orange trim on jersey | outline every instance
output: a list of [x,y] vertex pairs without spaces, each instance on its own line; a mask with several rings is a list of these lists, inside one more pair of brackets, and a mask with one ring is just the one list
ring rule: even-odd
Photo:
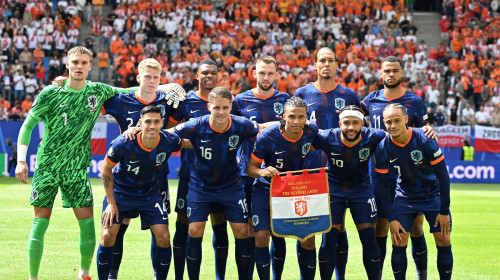
[[105,115],[106,113],[104,106],[102,106],[100,112],[101,110],[101,114]]
[[261,163],[265,160],[263,159],[261,159],[255,156],[254,153],[251,153],[251,158],[253,158],[256,162]]
[[175,123],[176,124],[180,122],[176,120],[171,116],[169,116],[169,121]]
[[231,126],[232,125],[232,121],[231,117],[228,117],[229,119],[228,125],[226,129],[224,130],[219,130],[212,126],[211,121],[212,123],[212,116],[210,116],[209,119],[209,124],[211,128],[215,131],[219,133],[223,133],[227,131]]
[[315,82],[314,85],[315,88],[324,93],[326,93],[334,90],[334,88],[335,90],[338,84],[336,82],[334,85],[331,89],[327,90],[324,90],[319,87],[319,83],[317,82]]
[[341,140],[343,144],[350,148],[353,147],[358,144],[361,140],[361,135],[360,135],[356,143],[352,144],[352,145],[347,143],[344,139],[345,138],[341,137]]
[[440,157],[435,160],[430,162],[432,164],[430,165],[435,165],[442,161],[443,159],[444,161],[444,155],[441,155]]
[[381,169],[375,168],[375,171],[378,173],[384,174],[388,174],[388,169]]
[[[181,143],[181,147],[176,151],[181,151],[183,149],[184,143],[183,139],[181,138],[180,137]],[[172,132],[173,134],[173,131]]]
[[395,99],[397,99],[401,97],[406,93],[406,90],[403,86],[402,89],[402,93],[398,96],[394,98],[390,98],[386,95],[385,90],[384,88],[384,97],[391,101]]
[[392,138],[391,136],[391,141],[396,145],[401,147],[405,147],[408,144],[412,137],[412,130],[410,126],[409,131],[409,137],[406,143],[402,144],[397,142],[392,139]]
[[196,97],[197,96],[201,99],[207,102],[209,102],[209,99],[202,96],[201,95],[199,91],[196,91],[195,95],[196,93]]
[[155,97],[152,101],[148,102],[141,99],[138,95],[138,91],[136,91],[135,94],[135,96],[139,102],[144,103],[142,104],[147,105],[151,103],[155,100],[156,100],[157,96],[156,91],[155,93]]
[[158,144],[160,140],[160,136],[158,136],[157,142],[154,147],[149,149],[150,148],[147,148],[143,145],[141,140],[142,132],[139,132],[136,136],[137,141],[140,147],[144,150],[148,152],[151,152]]
[[107,162],[113,166],[116,166],[118,164],[116,163],[115,163],[112,161],[106,156],[105,158]]
[[254,95],[258,98],[264,100],[265,100],[273,96],[274,96],[275,93],[273,91],[273,94],[268,97],[263,97],[265,96],[260,95],[256,92],[256,88],[254,88],[251,90]]
[[293,143],[297,142],[302,136],[303,135],[303,131],[301,131],[301,133],[299,137],[295,140],[288,138],[285,136],[284,132],[282,133],[281,134],[285,140],[286,140]]

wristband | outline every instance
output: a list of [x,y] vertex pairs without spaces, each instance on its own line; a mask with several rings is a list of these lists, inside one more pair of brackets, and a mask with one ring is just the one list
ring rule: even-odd
[[27,151],[28,147],[27,145],[19,143],[17,149],[17,161],[18,163],[23,161],[26,162]]

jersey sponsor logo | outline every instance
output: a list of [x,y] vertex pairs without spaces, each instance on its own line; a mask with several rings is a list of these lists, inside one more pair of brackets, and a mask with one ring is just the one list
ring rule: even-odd
[[61,107],[61,108],[66,106],[67,105],[69,104],[67,103],[65,104],[60,104],[59,107]]
[[311,143],[307,143],[303,145],[302,148],[302,153],[304,157],[310,150],[311,144]]
[[369,148],[364,148],[359,151],[359,156],[360,160],[367,160],[369,157],[370,156],[370,152]]
[[259,219],[258,215],[253,215],[252,218],[252,222],[253,226],[257,226],[259,223]]
[[294,203],[295,213],[300,216],[304,216],[307,212],[308,208],[307,207],[307,202],[304,200],[299,200]]
[[39,194],[37,190],[33,190],[31,194],[31,196],[33,200],[34,201],[38,199],[38,194]]
[[410,154],[411,158],[414,162],[416,164],[422,161],[423,157],[422,152],[418,150],[413,150]]
[[157,153],[156,160],[157,165],[162,164],[166,159],[166,153],[164,152],[162,152],[158,154]]
[[246,110],[248,111],[246,112],[250,112],[255,110],[258,108],[251,108]]
[[345,106],[345,99],[341,98],[336,98],[334,102],[335,102],[335,107],[339,110],[343,109]]
[[234,135],[230,137],[229,136],[229,140],[228,143],[230,148],[234,148],[238,145],[239,141],[239,137],[238,135]]
[[165,116],[166,112],[165,111],[165,106],[161,104],[157,105],[157,108],[158,106],[161,110],[161,115],[164,116]]
[[97,101],[97,97],[93,95],[88,97],[88,102],[89,108],[90,106],[92,110],[90,111],[93,112],[96,108],[98,103]]
[[114,155],[114,151],[112,147],[110,147],[107,153],[109,157],[110,157]]
[[275,113],[280,115],[283,114],[284,109],[283,104],[279,103],[280,102],[276,102],[273,104],[274,110]]
[[185,200],[183,198],[179,198],[177,202],[177,206],[179,209],[183,209],[185,206]]

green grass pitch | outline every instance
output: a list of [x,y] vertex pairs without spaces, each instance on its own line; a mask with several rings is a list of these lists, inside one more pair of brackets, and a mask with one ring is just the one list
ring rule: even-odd
[[[500,185],[472,184],[453,184],[451,194],[451,208],[453,220],[452,242],[454,257],[453,279],[500,279]],[[27,252],[27,241],[31,225],[33,211],[29,203],[30,185],[25,185],[12,178],[0,178],[0,259],[2,264],[0,268],[0,279],[28,279]],[[71,209],[62,209],[60,197],[58,195],[48,231],[45,236],[45,248],[39,275],[39,279],[75,279],[79,266],[78,239],[78,225]],[[150,232],[140,230],[140,221],[136,219],[132,221],[125,237],[124,254],[119,276],[123,279],[153,279],[150,257]],[[350,249],[346,275],[346,279],[366,279],[362,262],[361,246],[352,220],[348,213],[346,220]],[[202,279],[214,279],[214,261],[212,245],[212,230],[207,226],[203,244]],[[287,256],[283,279],[300,279],[295,250],[295,240],[287,239]],[[439,279],[436,267],[436,251],[434,241],[425,223],[426,238],[429,250],[428,279]],[[104,191],[100,180],[92,179],[95,202],[95,216],[99,218]],[[226,275],[226,279],[238,279],[234,259],[234,244],[230,233],[230,249]],[[385,261],[384,272],[384,279],[393,279],[390,267],[390,245],[388,240],[388,256]],[[416,274],[409,247],[407,279],[416,279]],[[171,199],[175,201],[177,181],[172,179],[170,183]],[[171,239],[174,232],[175,212],[169,216],[171,223]],[[96,232],[98,240],[101,232],[98,219],[96,219]],[[97,280],[96,265],[91,267],[91,275]],[[172,263],[168,279],[174,279],[174,268]],[[317,236],[316,241],[318,249],[321,238]],[[259,279],[255,270],[254,279]],[[319,280],[319,271],[315,276]]]

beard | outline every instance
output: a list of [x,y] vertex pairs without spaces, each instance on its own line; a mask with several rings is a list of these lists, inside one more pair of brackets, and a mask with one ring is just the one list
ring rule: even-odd
[[268,90],[272,89],[274,83],[269,83],[271,84],[267,87],[265,87],[262,85],[263,84],[259,82],[257,83],[260,89],[264,91],[270,91]]
[[399,86],[399,84],[400,86],[402,82],[404,78],[405,77],[401,77],[401,79],[397,80],[396,83],[392,84],[388,84],[385,80],[383,82],[384,86],[388,88],[394,88]]
[[361,130],[357,132],[353,138],[349,138],[346,132],[342,131],[341,132],[345,139],[346,139],[351,142],[357,140],[359,137],[361,133]]

